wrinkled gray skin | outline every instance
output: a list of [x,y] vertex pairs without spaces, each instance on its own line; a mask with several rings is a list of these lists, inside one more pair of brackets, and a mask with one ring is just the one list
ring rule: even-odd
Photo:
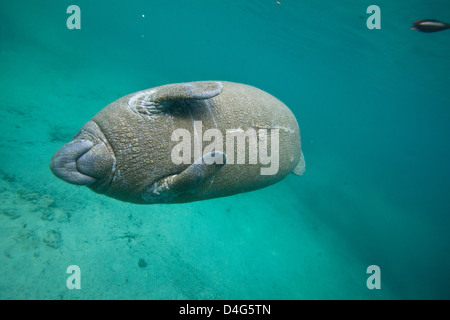
[[[265,92],[247,85],[220,81],[204,81],[167,85],[145,90],[125,96],[107,106],[86,123],[72,140],[57,151],[50,162],[50,168],[56,176],[69,183],[88,186],[94,191],[121,200],[134,203],[180,203],[226,196],[266,187],[282,179],[290,173],[303,174],[305,165],[301,147],[299,127],[294,115],[282,102]],[[252,128],[256,130],[263,129],[279,129],[279,169],[275,175],[261,175],[261,168],[270,165],[244,163],[246,164],[227,163],[227,159],[234,150],[226,150],[225,142],[226,130],[239,128],[245,130]],[[194,141],[194,121],[202,121],[204,133],[207,129],[216,128],[220,130],[224,139],[223,153],[218,150],[204,154],[195,160],[193,151],[191,163],[175,165],[171,157],[172,149],[179,141],[171,141],[173,130],[180,128],[188,129]],[[202,152],[212,142],[203,142]],[[205,160],[223,158],[215,163]]]

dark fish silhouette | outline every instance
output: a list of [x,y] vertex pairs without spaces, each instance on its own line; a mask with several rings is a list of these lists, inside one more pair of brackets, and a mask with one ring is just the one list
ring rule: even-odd
[[422,19],[424,20],[420,20],[416,21],[410,29],[428,33],[440,31],[448,29],[450,29],[450,24],[436,20],[432,19]]

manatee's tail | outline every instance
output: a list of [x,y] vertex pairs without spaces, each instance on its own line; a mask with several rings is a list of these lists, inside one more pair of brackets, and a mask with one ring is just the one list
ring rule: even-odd
[[299,161],[296,166],[293,170],[292,173],[300,176],[304,174],[305,170],[305,161],[304,156],[302,150],[301,153]]

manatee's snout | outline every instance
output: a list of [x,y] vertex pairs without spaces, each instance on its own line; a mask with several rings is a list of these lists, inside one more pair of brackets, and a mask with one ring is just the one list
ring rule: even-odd
[[90,185],[99,180],[107,177],[111,174],[114,159],[105,143],[98,139],[92,140],[89,135],[82,134],[77,136],[73,140],[62,147],[55,153],[51,160],[50,168],[54,175],[67,182],[78,185]]

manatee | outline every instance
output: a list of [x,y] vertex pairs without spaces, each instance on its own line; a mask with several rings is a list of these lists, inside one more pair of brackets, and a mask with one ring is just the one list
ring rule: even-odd
[[127,95],[109,104],[84,125],[71,141],[60,148],[51,159],[50,168],[54,175],[71,184],[86,186],[98,193],[124,201],[139,204],[170,203],[181,203],[227,196],[263,188],[278,182],[289,174],[302,175],[305,169],[305,163],[301,147],[300,131],[296,118],[287,106],[273,96],[253,86],[225,81],[199,81],[164,85]]

